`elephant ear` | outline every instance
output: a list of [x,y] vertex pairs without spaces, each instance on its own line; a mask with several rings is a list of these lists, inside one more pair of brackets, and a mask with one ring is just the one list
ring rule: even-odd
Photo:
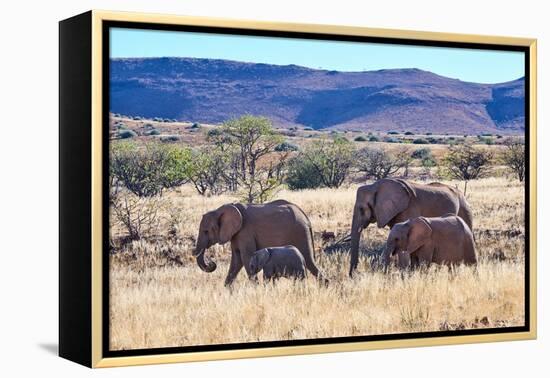
[[263,269],[263,268],[268,261],[270,256],[270,253],[267,247],[256,252],[255,256],[257,257],[257,264],[258,268]]
[[218,210],[219,218],[218,216],[219,232],[219,243],[223,244],[227,242],[241,229],[243,220],[241,212],[233,205],[224,205]]
[[374,211],[376,216],[377,224],[379,228],[385,227],[393,218],[408,207],[411,197],[415,196],[415,191],[406,181],[394,179],[385,179],[379,183],[374,203]]
[[410,227],[408,232],[407,245],[407,252],[411,253],[415,251],[425,244],[430,240],[432,232],[432,228],[428,223],[423,217],[419,217],[410,221]]

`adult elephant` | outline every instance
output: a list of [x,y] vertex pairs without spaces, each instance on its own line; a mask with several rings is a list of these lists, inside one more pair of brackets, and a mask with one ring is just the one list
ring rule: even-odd
[[312,228],[310,221],[304,212],[296,205],[284,200],[279,200],[264,204],[227,204],[217,209],[204,214],[200,223],[198,236],[194,255],[200,268],[206,272],[212,272],[217,268],[214,261],[205,262],[204,254],[205,250],[215,244],[224,244],[231,241],[231,258],[229,270],[225,282],[226,286],[231,285],[244,264],[248,277],[255,280],[255,273],[250,270],[250,260],[255,251],[265,248],[289,245],[295,246],[303,255],[306,267],[313,275],[321,279],[322,275],[314,261],[313,254],[314,249]]
[[451,213],[462,218],[472,231],[472,215],[468,203],[462,194],[454,188],[440,183],[418,184],[399,179],[381,179],[372,184],[362,186],[358,188],[353,214],[351,233],[351,260],[349,274],[351,278],[358,265],[359,249],[359,244],[362,231],[371,223],[375,222],[379,228],[390,227],[397,223],[421,216],[428,217],[436,217]]

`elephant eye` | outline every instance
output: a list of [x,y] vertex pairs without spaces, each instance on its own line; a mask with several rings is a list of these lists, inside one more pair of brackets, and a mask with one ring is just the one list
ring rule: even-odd
[[365,211],[363,207],[360,207],[359,210],[361,215],[364,215]]
[[204,234],[208,234],[208,230],[204,230],[204,232],[203,230]]

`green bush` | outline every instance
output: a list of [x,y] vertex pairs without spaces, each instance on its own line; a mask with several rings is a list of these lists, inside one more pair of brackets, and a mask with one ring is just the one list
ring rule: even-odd
[[366,142],[367,140],[367,138],[363,136],[356,136],[358,137],[354,138],[354,141],[359,142]]
[[191,159],[190,149],[159,145],[158,143],[149,143],[143,147],[134,143],[126,141],[121,141],[112,144],[110,151],[111,157],[109,161],[110,167],[110,174],[113,179],[113,187],[123,186],[139,197],[150,197],[158,195],[165,189],[181,185],[187,178],[189,174],[189,166]]
[[201,125],[198,123],[193,123],[190,128],[193,129],[197,129],[201,128]]
[[304,127],[304,129],[302,130],[307,131],[311,131],[315,130],[311,127]]
[[424,158],[432,156],[432,153],[430,149],[428,148],[421,148],[416,150],[411,154],[411,156],[412,158],[417,159],[424,159]]
[[414,133],[410,131],[405,132],[405,135],[414,135]]
[[146,130],[144,133],[144,135],[149,136],[153,136],[160,135],[160,131],[156,129],[153,128],[153,129]]
[[401,141],[399,139],[392,137],[385,137],[384,140],[386,143],[400,143]]
[[296,157],[289,161],[286,183],[289,189],[291,190],[312,189],[321,187],[322,185],[321,177],[318,173],[317,169],[311,161],[302,157]]
[[296,151],[300,150],[298,149],[300,148],[296,145],[286,141],[276,146],[274,149],[277,152]]
[[180,137],[177,135],[163,135],[159,137],[162,142],[176,142],[180,140]]
[[126,139],[136,137],[137,135],[134,131],[127,129],[122,129],[118,131],[116,135],[118,139]]
[[413,144],[429,144],[429,141],[423,138],[418,138],[413,140]]
[[427,138],[426,139],[429,144],[438,144],[439,141],[440,140],[433,137],[429,137]]
[[378,142],[381,140],[376,136],[373,135],[369,137],[369,142]]
[[390,131],[386,133],[389,135],[397,135],[400,133],[396,131]]

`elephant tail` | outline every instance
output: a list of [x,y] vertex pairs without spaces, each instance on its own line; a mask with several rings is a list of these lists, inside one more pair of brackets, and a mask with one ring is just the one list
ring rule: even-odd
[[313,235],[313,231],[311,225],[309,225],[309,230],[311,242],[311,249],[312,247],[313,256],[314,260],[316,260],[315,256],[316,252],[314,239]]
[[468,203],[466,199],[463,195],[462,193],[458,193],[459,197],[459,205],[458,216],[464,220],[464,221],[473,233],[473,217],[472,212]]

